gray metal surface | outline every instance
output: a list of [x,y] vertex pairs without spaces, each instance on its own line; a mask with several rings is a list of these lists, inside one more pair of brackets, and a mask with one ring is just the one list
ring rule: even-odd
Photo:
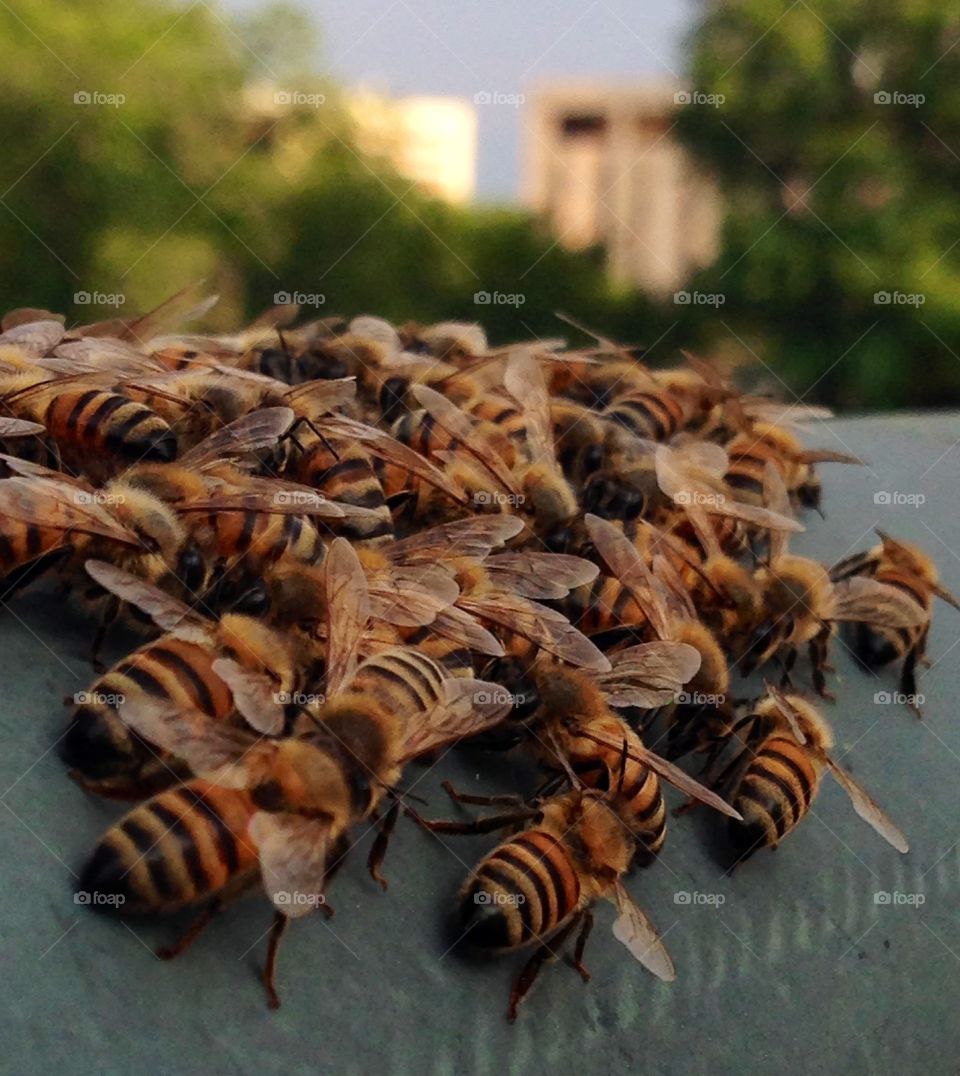
[[[508,988],[520,960],[470,963],[450,951],[445,918],[466,871],[497,838],[436,838],[401,820],[387,858],[388,894],[366,875],[367,833],[330,890],[336,918],[293,923],[280,959],[281,1011],[268,1013],[255,973],[263,959],[270,909],[260,896],[233,906],[178,961],[163,964],[150,950],[176,933],[176,925],[110,922],[73,903],[73,874],[121,806],[88,798],[71,784],[51,747],[64,726],[60,698],[89,686],[87,626],[51,598],[30,598],[0,612],[0,729],[0,848],[1,1070],[11,1072],[307,1073],[326,1072],[457,1073],[640,1071],[655,1073],[955,1073],[960,1045],[960,919],[958,915],[960,763],[960,613],[940,606],[929,643],[934,666],[922,674],[926,718],[921,724],[903,708],[874,702],[874,693],[896,688],[895,676],[863,673],[836,647],[838,703],[829,708],[845,763],[907,831],[912,851],[901,858],[856,817],[839,788],[825,784],[811,817],[774,853],[761,853],[728,879],[717,859],[714,822],[702,812],[675,821],[660,864],[630,880],[630,889],[664,933],[678,968],[678,982],[662,985],[641,970],[611,936],[612,908],[601,908],[585,960],[595,976],[587,987],[564,963],[548,967],[512,1029],[504,1020]],[[924,545],[937,555],[946,584],[960,593],[960,528],[957,523],[960,421],[942,417],[846,420],[814,430],[809,442],[862,454],[871,468],[824,467],[826,522],[813,516],[795,548],[830,561],[868,544],[875,524]],[[440,778],[473,790],[506,790],[523,776],[520,766],[456,752],[434,770],[414,770],[408,782],[429,799],[428,814],[451,816]],[[922,506],[875,504],[877,492],[924,495]]]

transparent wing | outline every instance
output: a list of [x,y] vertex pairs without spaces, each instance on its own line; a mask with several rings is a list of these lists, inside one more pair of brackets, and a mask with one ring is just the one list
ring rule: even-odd
[[898,851],[904,854],[910,849],[907,840],[901,831],[872,798],[866,790],[856,782],[852,776],[831,759],[824,757],[830,772],[848,795],[857,814],[865,821],[882,837]]
[[432,708],[409,715],[405,729],[404,760],[408,760],[493,728],[507,716],[512,706],[512,699],[499,684],[468,678],[449,678],[443,682],[444,699]]
[[616,880],[613,894],[618,913],[613,928],[613,934],[646,969],[664,982],[672,982],[677,978],[673,962],[656,929],[648,917],[631,898],[620,880]]
[[498,554],[488,557],[484,564],[491,578],[504,587],[528,598],[543,600],[556,600],[564,598],[573,589],[592,582],[599,573],[599,568],[590,561],[580,557],[564,554],[525,552]]
[[497,547],[519,534],[524,528],[524,522],[516,516],[503,514],[477,517],[444,524],[391,543],[384,551],[388,558],[395,563],[430,563],[464,557],[482,561]]
[[215,635],[215,627],[213,623],[196,612],[183,602],[150,583],[124,570],[99,560],[87,560],[85,564],[86,571],[99,585],[122,600],[135,606],[151,618],[158,627],[188,641],[205,642],[212,641]]
[[854,575],[834,584],[832,620],[861,622],[897,628],[911,628],[924,624],[928,617],[926,610],[912,597],[898,588],[869,577]]
[[366,579],[362,566],[350,543],[344,538],[338,538],[332,543],[325,561],[325,582],[327,645],[326,695],[334,696],[355,669],[360,645],[370,614],[370,602]]
[[295,419],[294,411],[288,407],[271,407],[253,411],[216,431],[182,456],[178,462],[184,466],[198,468],[210,462],[218,462],[224,458],[260,451],[272,447],[289,429]]
[[275,682],[264,673],[246,668],[232,658],[220,658],[212,663],[213,672],[222,679],[230,689],[236,709],[248,724],[256,731],[265,735],[277,736],[283,731],[285,721],[283,705],[278,700]]
[[651,642],[627,648],[611,656],[612,668],[610,672],[597,675],[609,705],[617,707],[634,706],[646,709],[653,709],[673,702],[681,687],[689,682],[698,671],[701,663],[701,656],[695,648],[687,644],[670,642]]
[[275,813],[259,811],[250,820],[248,834],[258,851],[264,889],[278,911],[289,918],[299,918],[311,913],[322,903],[329,851],[330,829],[327,822],[283,812]]

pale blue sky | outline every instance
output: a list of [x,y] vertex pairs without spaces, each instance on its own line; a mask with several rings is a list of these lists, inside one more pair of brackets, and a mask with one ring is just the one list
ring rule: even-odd
[[[567,76],[617,79],[683,78],[683,39],[697,11],[691,0],[669,5],[648,0],[337,0],[303,0],[302,6],[317,18],[323,35],[323,63],[330,74],[346,82],[368,81],[397,94],[445,93],[469,96],[481,90],[518,94],[537,80]],[[509,199],[515,197],[518,188],[520,123],[514,107],[500,105],[479,108],[480,151],[478,185],[481,198]],[[221,0],[228,9],[247,10],[257,5],[255,0]]]

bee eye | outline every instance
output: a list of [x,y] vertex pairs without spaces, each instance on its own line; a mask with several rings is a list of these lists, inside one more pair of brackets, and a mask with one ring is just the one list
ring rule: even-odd
[[285,803],[285,798],[282,787],[276,779],[270,779],[260,783],[252,790],[251,795],[256,806],[266,811],[278,811],[282,809]]
[[399,377],[392,377],[383,383],[380,393],[380,404],[383,420],[390,421],[398,417],[405,408],[404,397],[409,384],[406,379]]
[[177,564],[177,574],[185,588],[190,591],[195,591],[200,588],[203,583],[205,575],[205,563],[197,547],[192,545],[184,549],[179,556]]

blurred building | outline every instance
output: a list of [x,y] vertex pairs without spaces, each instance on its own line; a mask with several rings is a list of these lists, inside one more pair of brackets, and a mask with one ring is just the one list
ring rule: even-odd
[[524,119],[524,201],[547,218],[563,243],[573,249],[599,244],[606,248],[612,278],[661,294],[673,291],[697,268],[711,263],[718,253],[720,218],[719,195],[713,184],[698,171],[671,131],[683,98],[674,87],[660,84],[623,87],[589,83],[560,82],[543,85],[533,94]]
[[368,91],[349,93],[346,99],[348,109],[357,126],[357,137],[360,148],[372,155],[386,156],[400,173],[415,181],[427,192],[455,203],[466,203],[474,198],[476,183],[477,139],[477,116],[473,103],[465,99],[443,96],[414,96],[395,99]]

